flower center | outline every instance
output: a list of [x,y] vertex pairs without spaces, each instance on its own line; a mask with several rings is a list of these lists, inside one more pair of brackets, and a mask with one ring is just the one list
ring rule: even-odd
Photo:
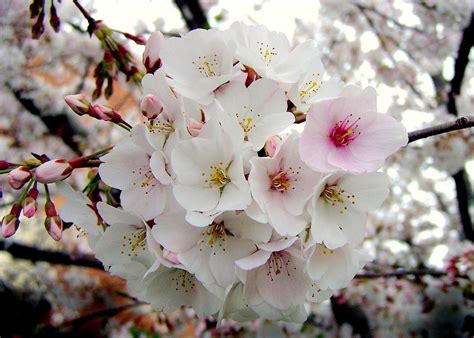
[[[283,251],[279,252],[273,252],[267,262],[268,272],[265,274],[271,279],[269,280],[274,281],[274,278],[284,272],[290,277],[290,260],[288,255]],[[293,269],[296,270],[296,266],[293,266]]]
[[351,114],[343,120],[337,122],[330,134],[330,138],[337,147],[346,146],[349,144],[360,135],[360,132],[356,132],[359,126],[358,124],[360,117],[354,120],[352,118],[353,114]]
[[123,236],[123,241],[122,245],[121,254],[127,254],[130,258],[133,254],[133,256],[137,257],[139,253],[139,250],[144,251],[146,250],[146,232],[144,228],[140,228],[128,234]]
[[172,133],[175,131],[173,124],[169,121],[162,119],[156,118],[158,119],[148,121],[146,125],[149,132],[153,133],[154,134],[156,133],[165,135],[167,137]]
[[[228,176],[227,172],[230,165],[226,167],[224,167],[224,165],[222,161],[215,165],[211,165],[209,166],[210,172],[207,176],[209,176],[204,181],[206,185],[210,188],[216,188],[223,189],[226,184],[230,182],[230,178]],[[205,177],[207,173],[202,173],[202,176]]]
[[255,126],[254,122],[253,124],[253,119],[250,117],[248,117],[241,120],[240,124],[242,128],[246,135],[247,134],[252,130]]
[[322,198],[333,207],[338,206],[342,207],[339,213],[342,214],[348,210],[347,203],[355,204],[355,200],[356,196],[347,192],[336,185],[327,185],[323,191],[320,196]]
[[178,270],[175,276],[171,279],[175,284],[175,290],[177,291],[182,288],[187,293],[196,287],[194,276],[188,272],[180,269],[176,269]]
[[271,189],[282,193],[288,190],[291,186],[288,175],[285,171],[279,171],[278,173],[274,175],[270,175],[271,185]]
[[[202,235],[207,236],[207,242],[208,246],[212,249],[215,246],[217,246],[224,251],[226,250],[225,247],[226,232],[223,222],[218,223],[212,223],[206,230]],[[216,255],[216,252],[214,250],[213,255]]]
[[216,72],[214,70],[218,65],[217,58],[217,54],[214,54],[211,61],[205,56],[199,56],[197,61],[192,61],[192,64],[198,64],[198,72],[205,77],[212,77],[217,76]]
[[318,92],[320,86],[318,82],[314,81],[308,81],[302,86],[304,87],[300,90],[299,95],[301,100],[304,101],[309,98],[313,95]]
[[273,56],[277,55],[276,49],[273,47],[269,48],[271,47],[267,44],[262,43],[264,42],[257,42],[258,49],[264,63],[267,66],[271,64]]

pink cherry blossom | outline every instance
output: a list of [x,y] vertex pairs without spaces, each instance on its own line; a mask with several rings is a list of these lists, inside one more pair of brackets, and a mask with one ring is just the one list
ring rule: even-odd
[[371,87],[364,89],[354,86],[346,86],[339,97],[320,101],[312,105],[307,115],[306,125],[303,132],[299,150],[301,158],[307,165],[316,170],[323,172],[330,172],[338,170],[343,170],[355,173],[360,173],[374,171],[383,166],[385,159],[401,147],[407,144],[408,138],[407,133],[403,125],[389,115],[377,113],[375,90]]

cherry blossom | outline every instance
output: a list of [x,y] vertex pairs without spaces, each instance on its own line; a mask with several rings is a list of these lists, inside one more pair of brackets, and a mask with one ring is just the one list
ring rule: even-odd
[[403,146],[407,144],[408,138],[405,128],[397,121],[389,115],[377,113],[375,90],[371,87],[364,89],[351,85],[344,88],[340,97],[319,101],[312,105],[308,112],[307,121],[302,136],[300,147],[301,158],[309,167],[322,172],[329,172],[339,170],[343,170],[355,173],[374,171],[381,167],[387,157]]
[[315,188],[311,203],[311,234],[313,239],[318,243],[324,243],[329,249],[334,249],[347,243],[354,244],[358,244],[363,240],[365,233],[366,216],[367,212],[378,208],[387,196],[389,191],[387,177],[381,172],[357,175],[347,174],[338,172],[327,176]]
[[169,81],[174,90],[184,96],[203,104],[210,104],[214,97],[213,91],[221,85],[228,81],[234,76],[233,65],[233,59],[231,51],[227,48],[221,32],[213,29],[209,30],[196,29],[179,38],[175,37],[167,39],[163,42],[162,49],[160,54],[164,69],[170,78]]
[[228,132],[251,143],[254,150],[258,150],[262,148],[269,137],[284,130],[294,122],[294,115],[286,111],[287,109],[287,100],[284,92],[279,88],[275,82],[263,78],[252,83],[247,89],[243,83],[237,81],[233,81],[219,89],[216,94],[216,98],[222,106],[223,110],[220,117],[224,127]]
[[263,212],[267,214],[270,223],[279,234],[284,235],[295,235],[301,232],[308,223],[303,214],[306,203],[310,198],[316,185],[321,177],[320,173],[313,171],[304,164],[299,157],[298,152],[299,136],[292,135],[283,142],[275,155],[271,158],[253,158],[251,161],[252,165],[252,169],[249,176],[249,181],[253,197]]

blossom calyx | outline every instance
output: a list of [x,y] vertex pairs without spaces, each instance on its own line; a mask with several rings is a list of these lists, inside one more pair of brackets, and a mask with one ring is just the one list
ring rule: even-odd
[[23,201],[23,215],[28,218],[29,218],[33,217],[36,212],[37,208],[37,201],[38,191],[35,185],[28,193],[24,200]]
[[68,95],[65,97],[65,101],[72,110],[76,113],[81,116],[82,115],[88,114],[89,110],[90,103],[84,95],[80,94],[76,94],[74,95]]
[[61,181],[69,177],[73,170],[74,169],[68,161],[60,159],[56,159],[44,163],[39,166],[35,171],[35,181],[42,183],[47,184],[56,182]]
[[31,179],[32,175],[29,169],[25,167],[21,166],[14,169],[8,173],[8,181],[10,185],[12,188],[17,190],[22,188],[24,184],[28,182]]

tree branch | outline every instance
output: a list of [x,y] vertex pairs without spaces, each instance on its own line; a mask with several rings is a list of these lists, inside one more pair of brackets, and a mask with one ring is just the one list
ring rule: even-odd
[[[456,105],[456,97],[460,94],[462,84],[469,58],[470,51],[474,44],[474,12],[471,12],[471,17],[469,25],[464,29],[458,51],[458,55],[455,61],[455,73],[451,82],[451,88],[448,94],[447,109],[450,115],[458,116],[458,111]],[[469,204],[472,194],[468,177],[464,168],[452,176],[455,183],[459,214],[463,230],[464,237],[470,241],[474,241],[474,232],[473,225],[469,210]]]
[[[384,272],[364,272],[360,273],[355,276],[356,279],[363,279],[388,278],[392,277],[403,278],[407,276],[427,276],[440,277],[453,276],[446,272],[442,271],[427,269],[420,269],[406,270],[401,270],[392,271]],[[469,277],[463,275],[457,274],[453,277],[465,279],[469,279]]]
[[426,128],[418,130],[408,133],[409,140],[408,143],[409,143],[425,138],[446,133],[452,131],[464,129],[474,127],[474,117],[468,116],[470,117],[461,117],[453,121],[441,124]]
[[210,28],[209,24],[202,8],[198,0],[174,0],[174,2],[180,11],[183,18],[184,19],[189,30],[200,28],[204,28],[206,29]]
[[5,251],[10,253],[15,258],[28,260],[32,262],[36,262],[41,261],[55,264],[73,266],[92,268],[104,270],[103,266],[96,258],[91,255],[77,254],[70,254],[57,251],[43,250],[17,243],[13,243],[2,240],[0,240],[0,251]]

